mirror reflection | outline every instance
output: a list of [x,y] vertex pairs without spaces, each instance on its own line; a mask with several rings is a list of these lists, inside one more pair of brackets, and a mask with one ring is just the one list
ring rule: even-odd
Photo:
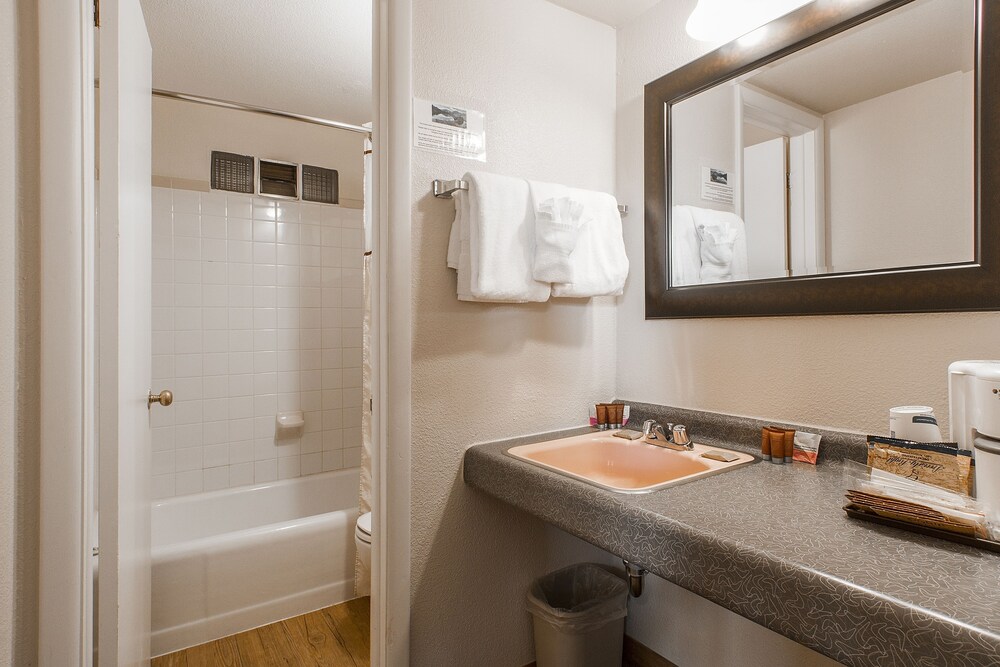
[[975,250],[974,186],[975,4],[964,0],[918,0],[885,15],[670,106],[669,184],[671,195],[669,248],[672,286],[973,262]]

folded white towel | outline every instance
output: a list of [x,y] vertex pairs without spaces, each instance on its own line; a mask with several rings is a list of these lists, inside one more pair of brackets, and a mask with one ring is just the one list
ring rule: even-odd
[[701,282],[706,283],[736,280],[744,280],[748,278],[748,266],[745,225],[742,219],[733,213],[693,207],[689,207],[700,240],[701,272]]
[[530,186],[531,196],[537,210],[538,204],[551,199],[570,198],[583,206],[583,220],[576,246],[569,258],[573,281],[568,283],[552,283],[552,295],[558,297],[588,297],[621,294],[628,274],[629,263],[624,247],[621,219],[615,198],[609,194],[565,187],[560,185],[531,181]]
[[456,217],[449,240],[448,265],[458,271],[458,296],[460,300],[494,302],[542,302],[548,300],[551,291],[549,283],[536,281],[532,276],[534,249],[534,213],[526,180],[481,172],[470,172],[463,177],[470,185],[468,193],[456,192]]
[[671,286],[697,285],[701,283],[701,272],[702,262],[701,257],[700,242],[690,207],[685,205],[676,205],[671,208],[670,235],[670,246]]
[[583,218],[584,206],[570,197],[560,197],[543,201],[537,205],[535,221],[535,250],[533,266],[533,277],[539,281],[553,283],[571,283],[575,280],[571,256],[577,245],[581,226],[587,221]]
[[447,261],[447,265],[457,271],[457,293],[459,300],[476,301],[471,289],[471,255],[469,229],[470,204],[467,192],[459,191],[454,193],[453,197],[456,213],[450,234]]

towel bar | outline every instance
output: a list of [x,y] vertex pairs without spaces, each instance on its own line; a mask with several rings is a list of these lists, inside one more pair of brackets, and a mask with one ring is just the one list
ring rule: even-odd
[[[435,179],[432,184],[432,191],[434,198],[451,199],[455,191],[468,191],[469,187],[469,183],[464,180],[445,180]],[[619,212],[623,217],[627,215],[629,209],[627,205],[619,204],[618,207]]]

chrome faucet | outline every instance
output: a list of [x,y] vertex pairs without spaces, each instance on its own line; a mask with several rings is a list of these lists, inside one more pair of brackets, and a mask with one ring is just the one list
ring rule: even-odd
[[643,425],[643,440],[650,444],[680,451],[692,451],[694,447],[685,425],[667,423],[665,428],[654,420],[650,419],[645,421]]

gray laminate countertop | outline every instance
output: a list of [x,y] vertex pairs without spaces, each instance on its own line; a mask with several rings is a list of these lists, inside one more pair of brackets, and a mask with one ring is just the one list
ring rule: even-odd
[[850,519],[843,511],[845,482],[843,461],[785,465],[760,462],[722,474],[643,495],[618,494],[578,481],[506,455],[511,446],[583,433],[591,429],[574,430],[473,446],[464,455],[464,479],[469,485],[533,515],[798,642],[848,665],[1000,665],[1000,554]]

